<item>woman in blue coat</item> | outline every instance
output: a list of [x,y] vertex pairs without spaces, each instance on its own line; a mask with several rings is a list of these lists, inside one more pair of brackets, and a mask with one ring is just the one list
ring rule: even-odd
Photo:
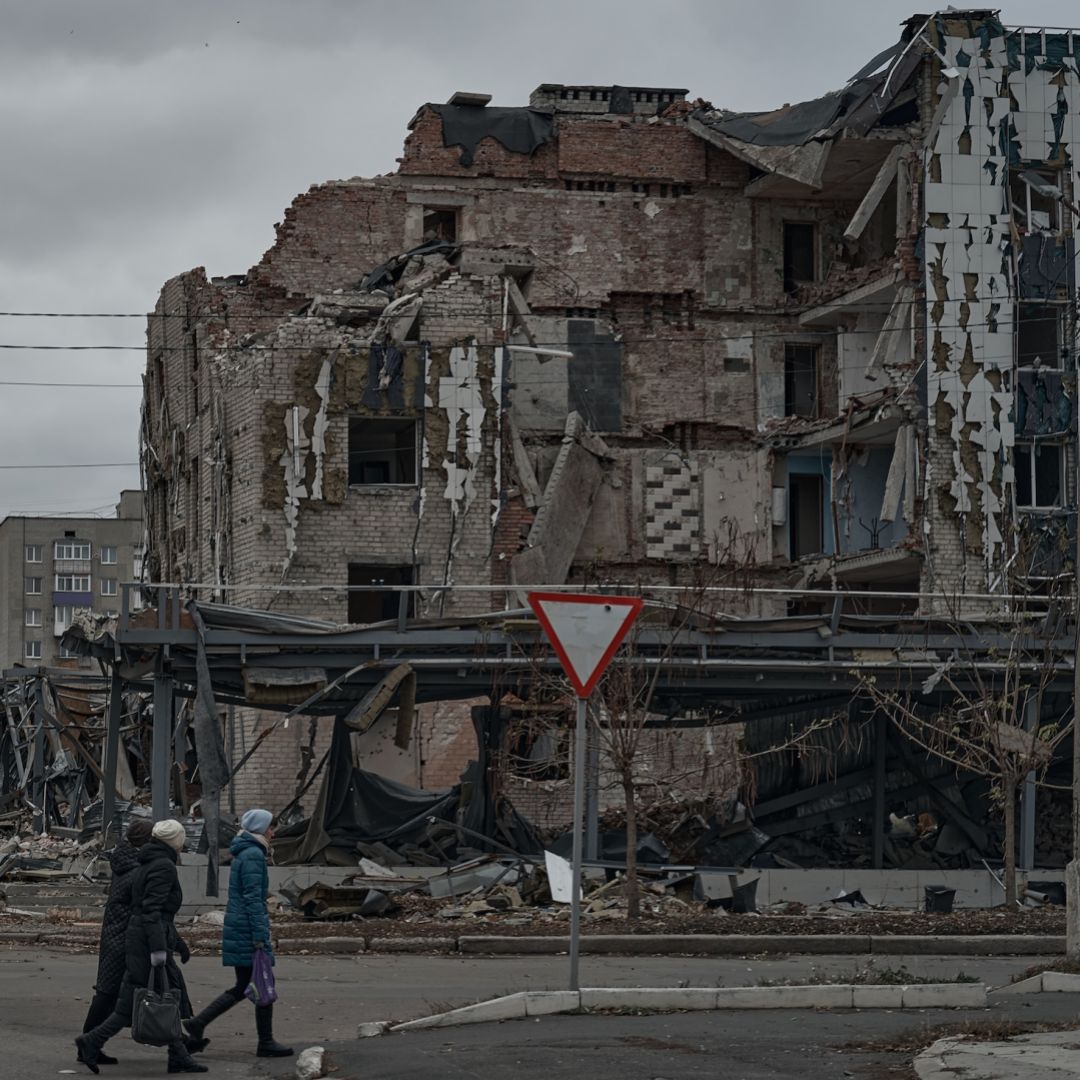
[[[193,1049],[205,1047],[204,1030],[210,1023],[242,1000],[251,981],[254,950],[263,948],[273,961],[267,905],[268,886],[267,855],[273,834],[271,813],[263,809],[251,809],[241,817],[241,832],[233,839],[230,849],[233,857],[223,935],[223,964],[235,968],[235,985],[223,993],[198,1015],[183,1022],[189,1036],[188,1046]],[[273,1004],[255,1005],[256,1027],[258,1036],[257,1057],[280,1057],[292,1055],[293,1049],[277,1043],[273,1035]]]

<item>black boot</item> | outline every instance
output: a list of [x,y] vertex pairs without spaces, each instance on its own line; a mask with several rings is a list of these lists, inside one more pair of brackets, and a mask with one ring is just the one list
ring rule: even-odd
[[102,1049],[109,1038],[118,1033],[127,1025],[127,1019],[113,1012],[106,1020],[90,1031],[76,1037],[75,1042],[77,1049],[77,1060],[86,1065],[93,1074],[99,1074],[99,1065],[103,1063]]
[[169,1044],[168,1053],[168,1064],[167,1069],[168,1073],[204,1073],[209,1071],[207,1067],[198,1063],[186,1049],[183,1042]]
[[291,1047],[284,1046],[276,1042],[273,1035],[273,1005],[264,1005],[255,1007],[256,1025],[258,1037],[257,1057],[283,1057],[293,1055],[294,1051]]
[[185,1043],[186,1050],[190,1053],[197,1053],[205,1049],[210,1040],[203,1037],[204,1029],[214,1020],[236,1005],[240,999],[233,991],[227,991],[214,1000],[195,1017],[182,1021],[187,1037]]

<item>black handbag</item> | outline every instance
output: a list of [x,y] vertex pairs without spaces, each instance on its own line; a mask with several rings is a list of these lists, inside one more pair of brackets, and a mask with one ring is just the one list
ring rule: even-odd
[[[180,1012],[180,992],[170,988],[164,964],[156,968],[151,968],[149,987],[136,989],[133,996],[132,1037],[135,1042],[153,1046],[165,1046],[183,1039]],[[161,990],[155,989],[155,972],[160,972]]]

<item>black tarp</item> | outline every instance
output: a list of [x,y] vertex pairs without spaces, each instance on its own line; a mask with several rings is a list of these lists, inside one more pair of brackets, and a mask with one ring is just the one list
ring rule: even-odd
[[860,103],[884,81],[880,75],[870,78],[856,81],[841,89],[815,99],[770,112],[748,113],[731,116],[711,123],[711,127],[722,134],[750,144],[765,146],[789,146],[802,145],[827,129],[839,118]]
[[445,146],[460,146],[463,150],[458,162],[465,167],[472,166],[477,145],[486,137],[492,137],[511,152],[531,155],[537,148],[552,137],[554,126],[554,115],[547,111],[523,107],[464,106],[444,104],[431,104],[427,106],[440,115],[443,128],[443,142]]
[[[474,762],[470,781],[437,791],[420,790],[359,768],[354,764],[350,729],[340,720],[335,722],[332,743],[318,799],[310,817],[275,834],[275,853],[278,864],[326,862],[328,849],[335,848],[340,853],[357,854],[357,843],[383,842],[392,848],[422,843],[430,831],[430,819],[457,824],[526,853],[540,850],[530,824],[508,806],[500,814],[489,808],[492,801],[483,785],[476,782]],[[482,848],[484,843],[466,834],[460,841],[463,847]],[[457,844],[444,842],[441,846],[453,856]]]

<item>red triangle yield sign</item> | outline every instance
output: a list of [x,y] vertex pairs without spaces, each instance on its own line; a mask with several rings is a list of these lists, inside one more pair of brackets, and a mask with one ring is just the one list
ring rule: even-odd
[[532,592],[527,598],[577,695],[583,698],[589,697],[643,607],[642,598],[541,592]]

